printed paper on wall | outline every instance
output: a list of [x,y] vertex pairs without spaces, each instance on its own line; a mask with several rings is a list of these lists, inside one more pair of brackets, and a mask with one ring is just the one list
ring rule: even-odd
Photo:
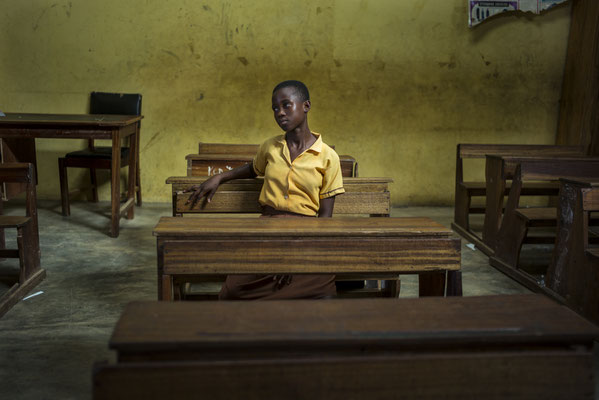
[[550,8],[558,4],[563,3],[568,0],[525,0],[503,1],[494,1],[468,0],[469,6],[469,26],[472,27],[482,22],[486,19],[494,15],[504,12],[519,10],[525,12],[531,12],[539,14],[542,11]]

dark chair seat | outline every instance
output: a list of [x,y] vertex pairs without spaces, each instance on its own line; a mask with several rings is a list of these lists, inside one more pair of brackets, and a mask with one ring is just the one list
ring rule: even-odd
[[[92,150],[88,149],[70,152],[65,155],[66,158],[87,158],[108,159],[112,158],[112,147],[97,147]],[[129,154],[129,148],[124,146],[121,150],[121,159],[124,163],[128,160]]]

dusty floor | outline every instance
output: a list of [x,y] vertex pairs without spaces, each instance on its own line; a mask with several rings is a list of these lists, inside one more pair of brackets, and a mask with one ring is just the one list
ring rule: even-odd
[[[40,201],[39,206],[40,237],[42,256],[42,266],[47,272],[47,278],[31,292],[44,292],[34,297],[20,302],[0,319],[0,399],[91,399],[91,373],[93,363],[100,360],[113,360],[114,356],[108,349],[108,339],[124,305],[133,300],[156,300],[156,249],[152,230],[160,216],[171,214],[171,204],[148,203],[137,209],[135,219],[121,221],[121,231],[118,239],[109,238],[109,203],[76,202],[72,206],[72,216],[67,218],[61,215],[59,201]],[[463,287],[465,296],[498,294],[527,293],[527,289],[489,266],[487,257],[479,251],[467,247],[463,240],[462,253]],[[427,216],[449,227],[454,209],[442,207],[395,208],[391,216]],[[411,297],[417,294],[417,281],[415,276],[402,276],[401,297]],[[16,269],[16,260],[4,260],[1,268]],[[6,214],[14,213],[17,206],[8,203]]]

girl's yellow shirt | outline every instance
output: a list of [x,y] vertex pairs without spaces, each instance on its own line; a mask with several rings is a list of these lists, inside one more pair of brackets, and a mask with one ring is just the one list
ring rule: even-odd
[[323,142],[320,133],[311,132],[318,137],[314,144],[291,162],[290,153],[284,135],[280,135],[266,140],[260,147],[253,161],[253,167],[257,175],[264,176],[264,183],[259,199],[260,204],[270,206],[278,210],[313,216],[317,215],[320,205],[320,199],[328,198],[344,192],[339,156],[332,148]]

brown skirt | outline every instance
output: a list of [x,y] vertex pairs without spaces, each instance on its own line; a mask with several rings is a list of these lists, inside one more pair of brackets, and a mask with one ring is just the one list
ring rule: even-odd
[[[329,298],[336,296],[335,275],[323,275],[319,274],[307,275],[228,275],[219,295],[219,300],[250,300],[309,299]],[[282,212],[266,206],[261,217],[285,218],[290,217],[308,217],[308,216],[287,212]]]

